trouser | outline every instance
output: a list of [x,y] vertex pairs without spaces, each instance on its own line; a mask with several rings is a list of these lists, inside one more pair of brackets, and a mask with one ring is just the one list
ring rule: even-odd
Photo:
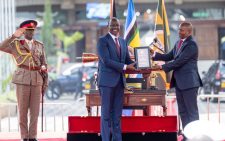
[[[16,92],[18,105],[19,117],[19,122],[21,137],[23,139],[27,138],[25,139],[31,138],[29,139],[36,138],[37,136],[37,126],[39,111],[40,106],[41,90],[42,87],[40,86],[34,86],[26,85],[16,84]],[[29,110],[30,117],[29,124],[28,126],[28,109]]]
[[183,129],[188,123],[189,123],[196,120],[199,120],[199,115],[197,103],[198,87],[196,88],[192,88],[184,90],[180,90],[179,88],[176,88],[176,95],[178,106],[178,110],[181,120]]
[[110,136],[111,130],[112,132],[112,141],[122,141],[121,128],[121,119],[123,103],[124,89],[123,85],[124,84],[120,83],[115,87],[100,87],[99,89],[101,96],[101,103],[102,101],[101,110],[101,133],[102,141],[111,141]]

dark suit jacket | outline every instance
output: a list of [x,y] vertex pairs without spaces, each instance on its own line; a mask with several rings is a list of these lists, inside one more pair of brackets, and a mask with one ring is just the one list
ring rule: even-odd
[[121,49],[121,53],[120,57],[118,56],[115,43],[110,34],[106,34],[105,36],[99,38],[99,40],[97,46],[97,52],[99,57],[98,72],[98,85],[101,86],[113,87],[117,85],[120,80],[122,74],[124,86],[125,86],[125,81],[123,68],[124,66],[124,64],[130,64],[134,62],[130,59],[130,57],[128,51],[127,45],[124,39],[120,38],[121,37],[118,38]]
[[198,72],[197,59],[198,61],[198,48],[196,43],[193,39],[190,35],[183,43],[179,51],[176,50],[178,45],[178,40],[174,47],[170,52],[166,54],[162,54],[156,53],[155,58],[154,56],[153,60],[157,60],[170,61],[162,66],[162,69],[166,72],[173,70],[172,78],[171,81],[170,86],[171,88],[176,86],[177,87],[182,90],[202,86],[202,82]]

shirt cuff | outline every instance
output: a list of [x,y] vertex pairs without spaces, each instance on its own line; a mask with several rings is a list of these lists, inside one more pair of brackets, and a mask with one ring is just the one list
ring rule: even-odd
[[151,57],[155,57],[156,53],[155,50],[154,52],[151,56]]
[[127,66],[126,63],[123,67],[123,70],[126,70]]

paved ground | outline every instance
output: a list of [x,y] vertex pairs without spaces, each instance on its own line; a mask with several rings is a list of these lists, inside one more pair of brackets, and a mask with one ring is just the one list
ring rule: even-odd
[[[38,132],[38,139],[40,139],[40,141],[66,141],[66,132],[47,132],[41,133],[43,132]],[[20,136],[19,132],[1,132],[0,135],[0,141],[5,141],[13,139],[17,139],[17,140],[18,141],[18,140],[20,137]],[[16,141],[16,140],[12,140],[12,141]]]

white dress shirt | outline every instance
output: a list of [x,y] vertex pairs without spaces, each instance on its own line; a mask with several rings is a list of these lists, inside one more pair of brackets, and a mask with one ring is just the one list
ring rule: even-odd
[[28,45],[30,50],[32,49],[33,43],[33,39],[31,40],[25,39],[25,40]]
[[[115,36],[109,32],[110,35],[114,41],[116,44],[116,42],[115,38],[119,38]],[[123,69],[124,70],[126,70],[127,66],[128,65],[124,64]],[[119,42],[118,40],[118,43],[120,46]]]

